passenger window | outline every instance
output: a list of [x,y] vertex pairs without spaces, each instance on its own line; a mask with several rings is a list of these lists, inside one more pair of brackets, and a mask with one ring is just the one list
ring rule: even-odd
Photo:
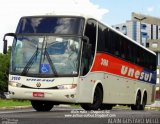
[[106,52],[111,53],[111,43],[109,37],[110,39],[109,35],[112,35],[108,33],[110,33],[110,31],[107,27],[102,24],[99,23],[98,28],[98,36],[97,51],[100,52]]

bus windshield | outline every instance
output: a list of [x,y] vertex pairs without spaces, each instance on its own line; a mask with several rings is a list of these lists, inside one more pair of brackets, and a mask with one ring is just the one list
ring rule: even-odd
[[24,17],[20,19],[16,32],[17,34],[36,33],[48,33],[57,34],[74,35],[81,35],[83,31],[84,19],[79,17],[49,17],[51,16],[45,17],[46,16],[42,17]]
[[70,75],[71,76],[76,75],[78,74],[79,58],[81,43],[81,38],[76,37],[72,36],[63,36],[65,37],[59,36],[53,36],[33,35],[17,35],[17,38],[14,40],[12,48],[11,67],[10,69],[11,73],[15,74],[28,75],[32,75],[34,74],[39,75],[43,75],[50,76],[48,75],[61,76],[66,76]]

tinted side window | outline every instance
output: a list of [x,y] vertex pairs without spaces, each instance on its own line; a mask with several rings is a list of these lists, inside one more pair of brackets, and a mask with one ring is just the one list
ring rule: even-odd
[[156,70],[157,68],[157,59],[156,61],[157,58],[154,54],[152,61],[153,59],[152,65],[153,63],[153,70]]
[[89,39],[89,42],[92,46],[92,51],[94,52],[95,51],[96,39],[96,23],[98,23],[94,20],[91,20],[91,19],[87,21],[87,23],[85,31],[85,37],[86,35]]
[[111,36],[112,38],[111,34],[112,35],[110,32],[109,28],[108,28],[104,25],[99,23],[98,28],[98,37],[97,50],[100,51],[111,53],[111,43],[109,39]]
[[108,45],[109,49],[108,47],[109,52],[108,50],[109,53],[118,57],[122,56],[121,55],[121,44],[122,44],[120,35],[117,33],[111,30],[109,30],[108,37],[109,41],[108,39]]
[[128,42],[127,39],[123,37],[122,39],[122,43],[121,48],[122,46],[121,50],[122,48],[121,53],[121,57],[126,60],[130,59],[129,58],[128,48],[129,50],[128,46]]
[[150,52],[149,56],[148,60],[149,60],[148,64],[148,68],[154,71],[155,71],[157,67],[156,60],[156,56],[151,54]]
[[100,23],[98,25],[98,36],[97,51],[100,52],[106,52],[114,56],[116,56],[126,61],[128,61],[137,65],[147,68],[147,69],[156,70],[156,56],[150,53],[139,46],[133,43],[128,39],[124,37]]
[[120,57],[121,55],[121,50],[120,52],[121,48],[120,50],[121,43],[121,39],[119,34],[115,33],[115,39],[114,40],[115,44],[115,48],[114,55],[117,55],[115,56]]
[[97,47],[97,51],[99,51],[103,52],[101,51],[105,52],[106,50],[105,45],[106,47],[106,42],[107,40],[105,34],[106,36],[105,32],[106,28],[104,25],[100,24],[98,24],[98,40]]
[[109,32],[109,44],[110,42],[109,47],[109,54],[110,52],[113,56],[115,53],[115,45],[116,41],[115,43],[115,37],[116,37],[114,32],[111,30]]

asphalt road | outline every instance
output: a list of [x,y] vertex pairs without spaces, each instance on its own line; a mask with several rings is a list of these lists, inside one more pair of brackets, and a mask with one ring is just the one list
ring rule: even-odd
[[110,111],[84,111],[84,110],[80,108],[62,107],[55,107],[49,112],[37,112],[31,108],[29,109],[6,110],[0,110],[0,119],[1,117],[0,123],[3,124],[124,124],[138,124],[136,123],[143,124],[147,124],[145,123],[152,124],[160,124],[160,111],[153,110],[137,111],[132,111],[129,109],[114,109]]

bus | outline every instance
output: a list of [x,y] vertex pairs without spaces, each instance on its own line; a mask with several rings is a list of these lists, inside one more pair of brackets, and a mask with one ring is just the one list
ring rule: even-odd
[[4,55],[7,51],[7,36],[13,37],[12,51],[11,54],[9,78],[8,87],[8,91],[11,99],[23,99],[30,100],[34,109],[38,111],[50,111],[54,105],[69,103],[80,104],[83,109],[88,110],[111,110],[114,105],[127,105],[133,110],[144,110],[146,105],[153,103],[155,99],[156,77],[156,54],[137,43],[123,34],[93,18],[77,15],[68,16],[60,15],[51,15],[49,16],[26,16],[21,18],[19,22],[15,33],[8,33],[4,35],[4,50],[3,48]]

